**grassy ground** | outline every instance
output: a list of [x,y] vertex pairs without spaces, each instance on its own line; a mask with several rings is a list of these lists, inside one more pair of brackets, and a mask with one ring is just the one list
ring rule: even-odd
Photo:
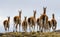
[[56,32],[47,32],[43,33],[39,32],[10,32],[8,33],[0,33],[0,37],[60,37],[60,33]]

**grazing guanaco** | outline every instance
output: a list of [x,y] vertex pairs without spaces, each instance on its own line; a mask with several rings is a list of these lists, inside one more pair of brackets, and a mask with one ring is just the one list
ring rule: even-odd
[[52,25],[51,26],[51,22],[52,21],[48,20],[48,28],[49,32],[50,32]]
[[48,18],[48,16],[46,14],[46,8],[43,8],[44,12],[43,13],[40,17],[40,20],[41,32],[43,32],[43,28],[45,32],[47,28]]
[[27,28],[28,22],[27,21],[27,17],[24,17],[24,19],[22,23],[23,30],[26,32],[27,32]]
[[28,18],[28,23],[30,27],[29,26],[30,31],[32,29],[30,28],[31,26],[33,30],[33,25],[35,30],[36,18],[36,10],[32,11],[34,12],[34,15]]
[[37,18],[37,30],[39,25],[39,32],[41,28],[40,25],[40,20],[41,19]]
[[3,26],[4,24],[5,31],[9,31],[9,25],[10,21],[10,17],[9,15],[8,19],[3,21]]
[[52,16],[51,22],[53,31],[55,31],[57,26],[57,22],[53,13]]
[[14,26],[16,27],[16,31],[17,33],[17,28],[19,24],[19,29],[20,31],[21,21],[21,13],[23,12],[19,11],[19,16],[14,16],[13,20],[14,18]]

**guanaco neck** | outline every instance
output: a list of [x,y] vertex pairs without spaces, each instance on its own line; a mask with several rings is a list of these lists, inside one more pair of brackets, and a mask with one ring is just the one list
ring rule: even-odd
[[8,17],[8,22],[10,22],[10,17]]
[[43,8],[43,14],[46,14],[46,8]]
[[21,18],[21,12],[20,10],[19,14],[20,20]]
[[25,16],[25,20],[26,22],[26,18]]
[[52,18],[55,19],[54,15],[52,15]]
[[34,11],[34,18],[36,18],[36,11]]

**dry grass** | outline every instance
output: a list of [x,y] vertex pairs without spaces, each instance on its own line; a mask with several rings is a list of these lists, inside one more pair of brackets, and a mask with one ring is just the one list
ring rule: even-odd
[[60,37],[60,33],[56,32],[47,32],[43,33],[39,32],[11,32],[7,33],[4,33],[0,34],[0,37]]

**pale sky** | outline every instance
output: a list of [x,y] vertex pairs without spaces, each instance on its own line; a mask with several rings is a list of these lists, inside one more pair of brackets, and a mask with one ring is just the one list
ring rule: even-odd
[[55,17],[57,21],[57,30],[60,29],[60,21],[59,23],[60,17],[60,0],[0,0],[0,32],[4,32],[3,22],[6,18],[7,20],[7,18],[9,15],[11,19],[10,24],[10,31],[14,30],[11,28],[13,28],[12,24],[13,26],[13,17],[17,15],[18,15],[18,10],[21,9],[22,11],[22,22],[24,18],[24,16],[31,17],[29,16],[33,16],[33,10],[36,10],[37,12],[37,16],[36,14],[37,18],[41,16],[39,15],[43,13],[43,7],[47,7],[46,13],[48,16],[50,20],[52,16],[52,13],[56,14],[55,15]]

